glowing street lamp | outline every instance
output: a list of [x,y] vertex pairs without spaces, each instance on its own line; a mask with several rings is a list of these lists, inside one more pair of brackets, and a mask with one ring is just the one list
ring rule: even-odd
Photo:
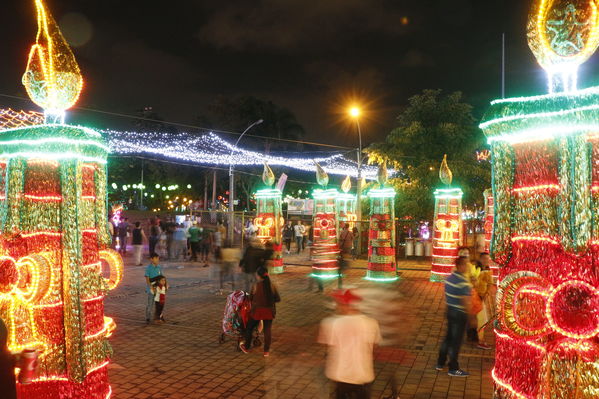
[[357,166],[358,170],[357,179],[356,214],[358,234],[358,241],[357,256],[361,255],[362,240],[361,238],[362,222],[361,202],[362,180],[361,169],[362,171],[362,146],[361,131],[360,127],[359,118],[361,114],[361,109],[354,105],[348,109],[349,116],[355,120],[359,141],[359,145],[357,155]]

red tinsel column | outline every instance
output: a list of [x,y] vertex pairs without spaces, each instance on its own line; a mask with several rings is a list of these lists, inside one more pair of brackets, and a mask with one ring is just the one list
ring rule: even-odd
[[314,203],[313,236],[312,263],[312,276],[316,278],[325,279],[334,278],[338,278],[338,261],[339,251],[337,243],[336,224],[335,199],[337,195],[337,190],[333,189],[322,190],[317,188],[313,193]]
[[[481,125],[492,147],[493,185],[495,216],[491,250],[495,261],[501,266],[497,298],[498,318],[496,325],[495,398],[588,399],[599,397],[599,141],[598,88],[577,91],[571,73],[575,74],[576,66],[593,53],[599,42],[595,2],[551,2],[535,1],[529,24],[529,44],[540,62],[548,71],[550,94],[531,97],[495,100]],[[565,57],[561,50],[569,47],[572,36],[580,38],[575,51]],[[565,16],[575,15],[576,24],[563,19],[556,23],[555,18],[560,15]],[[561,67],[564,73],[554,74],[553,67]]]
[[435,214],[433,226],[433,239],[432,262],[430,281],[437,282],[443,282],[448,275],[451,274],[455,264],[455,260],[458,256],[458,248],[461,244],[462,238],[462,220],[461,213],[462,209],[461,205],[462,191],[458,188],[453,188],[449,189],[439,189],[435,191]]

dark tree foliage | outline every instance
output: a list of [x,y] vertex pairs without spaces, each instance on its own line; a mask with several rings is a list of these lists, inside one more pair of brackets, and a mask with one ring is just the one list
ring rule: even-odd
[[370,162],[385,162],[403,170],[403,176],[389,180],[398,191],[397,202],[397,217],[411,216],[420,219],[432,219],[434,208],[433,189],[444,187],[439,178],[439,167],[444,154],[447,154],[448,164],[453,173],[452,187],[460,187],[464,192],[464,205],[471,207],[476,206],[480,207],[483,202],[483,191],[490,186],[490,163],[476,161],[476,151],[485,147],[485,138],[472,114],[472,106],[462,101],[462,93],[456,92],[444,96],[440,90],[424,90],[423,92],[410,98],[408,107],[397,117],[397,126],[389,133],[384,142],[374,144],[366,149]]

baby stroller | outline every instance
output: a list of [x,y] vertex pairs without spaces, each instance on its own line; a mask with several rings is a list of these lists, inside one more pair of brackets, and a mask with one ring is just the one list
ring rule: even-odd
[[[243,291],[235,291],[227,296],[227,300],[224,311],[222,325],[223,332],[220,334],[219,343],[223,344],[228,336],[236,339],[236,348],[239,352],[239,343],[243,340],[245,328],[250,316],[251,304],[249,294]],[[252,347],[259,347],[262,343],[259,336],[262,329],[260,325],[255,332],[253,338]]]

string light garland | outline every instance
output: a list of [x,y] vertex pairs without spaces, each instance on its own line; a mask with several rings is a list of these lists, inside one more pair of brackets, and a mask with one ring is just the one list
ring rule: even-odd
[[480,126],[491,144],[493,176],[494,224],[490,254],[500,266],[498,293],[498,321],[496,325],[496,360],[493,375],[496,397],[504,399],[520,398],[595,399],[599,391],[599,277],[597,273],[599,254],[599,197],[593,188],[599,186],[599,86],[575,92],[575,70],[578,64],[590,56],[599,42],[597,22],[599,18],[596,1],[566,2],[539,0],[534,2],[529,27],[529,43],[542,66],[548,71],[550,91],[564,90],[560,93],[493,101]]
[[[302,158],[269,155],[236,147],[213,133],[206,134],[201,136],[183,133],[175,134],[132,132],[123,132],[111,130],[104,131],[109,141],[111,150],[115,154],[127,155],[140,154],[146,154],[203,165],[229,165],[229,161],[236,166],[252,166],[261,165],[265,162],[272,166],[282,166],[312,172],[316,170],[314,162],[320,164],[326,172],[331,174],[357,176],[357,166],[355,161],[344,158],[343,154],[336,154],[328,157]],[[377,168],[370,166],[362,166],[362,175],[368,179],[376,179]]]
[[43,114],[38,112],[32,111],[15,111],[9,108],[7,109],[0,109],[0,130],[26,127],[28,126],[42,124],[44,123],[44,118]]

